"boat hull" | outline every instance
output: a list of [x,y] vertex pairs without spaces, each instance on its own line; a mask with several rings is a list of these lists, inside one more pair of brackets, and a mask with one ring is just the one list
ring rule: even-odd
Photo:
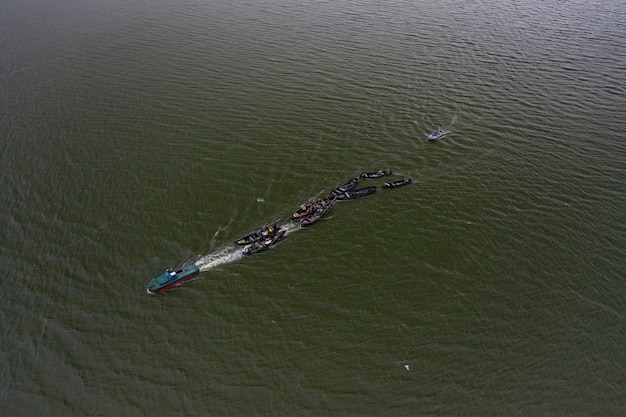
[[395,188],[410,184],[412,183],[412,179],[407,177],[403,179],[390,182],[387,182],[382,184],[382,188],[388,189],[391,188]]
[[378,178],[391,175],[392,171],[388,169],[384,169],[376,172],[365,172],[361,174],[360,174],[359,178],[372,179]]
[[322,200],[317,200],[317,201],[304,204],[296,211],[290,215],[290,219],[293,220],[300,220],[310,215],[315,209],[316,204],[321,204],[320,201]]
[[172,276],[169,270],[151,280],[147,285],[146,290],[148,294],[154,294],[163,292],[175,288],[197,276],[200,272],[198,267],[194,264],[188,264],[181,267],[173,269],[176,275]]
[[376,191],[377,187],[373,186],[365,187],[345,192],[341,194],[337,194],[336,197],[337,201],[346,201],[353,200],[359,198],[364,197],[373,193]]
[[331,200],[326,202],[322,205],[317,208],[313,213],[306,217],[302,219],[300,223],[301,227],[306,227],[311,225],[317,222],[331,210],[336,202],[336,197]]
[[341,185],[338,186],[334,189],[328,194],[327,199],[331,199],[335,196],[339,194],[343,193],[354,188],[358,183],[360,177],[356,177],[349,180],[345,183]]
[[268,249],[276,243],[283,238],[286,232],[281,229],[276,235],[272,237],[265,240],[260,241],[253,245],[246,247],[243,252],[243,255],[252,255],[257,253]]
[[272,226],[267,226],[263,227],[260,231],[254,232],[239,239],[233,243],[238,246],[243,246],[251,244],[265,238],[270,237],[279,229],[275,224]]
[[441,139],[445,134],[445,132],[441,130],[438,130],[428,135],[428,140],[431,141],[435,141]]

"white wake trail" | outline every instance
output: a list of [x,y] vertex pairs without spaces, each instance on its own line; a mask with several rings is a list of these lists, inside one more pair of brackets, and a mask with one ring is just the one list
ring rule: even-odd
[[[243,247],[237,246],[228,246],[206,255],[197,260],[195,263],[202,273],[203,272],[210,270],[218,266],[235,262],[243,258]],[[299,225],[291,222],[284,225],[280,225],[280,228],[285,230],[285,236],[296,230],[300,229]]]
[[218,266],[234,262],[242,258],[243,256],[243,249],[240,247],[236,247],[227,247],[210,254],[204,256],[199,259],[195,263],[202,272],[212,269]]

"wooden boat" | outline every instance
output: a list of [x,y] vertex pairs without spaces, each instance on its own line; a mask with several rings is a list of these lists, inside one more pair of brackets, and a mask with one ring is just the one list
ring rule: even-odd
[[336,198],[329,200],[324,200],[322,204],[317,205],[314,211],[309,215],[301,220],[301,226],[306,227],[311,225],[318,221],[331,210],[336,202]]
[[316,205],[322,204],[323,200],[319,198],[318,200],[312,201],[302,205],[296,211],[290,215],[290,220],[300,220],[305,217],[311,214],[315,209]]
[[149,294],[153,294],[163,292],[178,286],[189,280],[199,274],[199,269],[197,265],[193,264],[188,264],[172,269],[168,268],[163,274],[151,280],[148,284],[146,289]]
[[336,195],[340,194],[352,189],[353,188],[358,184],[359,178],[357,177],[349,180],[345,183],[343,184],[338,186],[328,194],[327,198],[331,198],[331,199]]
[[387,176],[392,174],[391,170],[387,169],[383,169],[385,170],[380,170],[376,172],[366,172],[363,173],[358,177],[363,178],[372,179]]
[[399,180],[388,182],[386,182],[382,184],[382,188],[394,188],[406,185],[412,183],[412,182],[411,178],[406,177],[404,178]]
[[270,226],[266,226],[262,227],[257,231],[242,237],[234,242],[235,245],[243,246],[248,245],[257,241],[263,238],[270,237],[276,233],[280,228],[276,223]]
[[443,130],[439,129],[435,130],[435,131],[428,135],[428,140],[431,141],[435,141],[441,138],[445,135],[445,132]]
[[290,219],[293,220],[298,220],[311,214],[314,209],[314,203],[308,203],[302,205],[294,212],[290,215]]
[[346,201],[355,199],[363,197],[371,194],[375,192],[377,188],[376,186],[370,186],[344,192],[345,193],[337,194],[336,197],[337,201]]
[[268,249],[284,237],[285,233],[286,233],[284,229],[282,229],[270,237],[265,238],[257,241],[246,247],[243,251],[243,255],[252,255],[257,253]]

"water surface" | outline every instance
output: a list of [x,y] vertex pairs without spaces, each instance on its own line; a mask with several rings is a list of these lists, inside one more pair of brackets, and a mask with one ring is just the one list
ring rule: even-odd
[[[369,415],[376,416],[455,415],[622,415],[626,408],[624,251],[626,246],[625,129],[626,12],[618,2],[459,2],[287,1],[80,2],[9,2],[0,7],[1,225],[0,255],[6,269],[1,324],[0,409],[11,416],[126,415]],[[412,185],[337,205],[329,218],[306,230],[289,224],[289,214],[302,203],[361,173],[384,168],[413,179]],[[247,258],[232,250],[231,241],[275,220],[289,228],[290,234],[272,250]],[[166,267],[194,261],[203,267],[200,278],[162,296],[146,296],[144,285]],[[432,144],[425,137],[439,126],[450,133]]]

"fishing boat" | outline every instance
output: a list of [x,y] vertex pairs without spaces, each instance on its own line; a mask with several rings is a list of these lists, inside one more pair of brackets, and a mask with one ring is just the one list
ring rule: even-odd
[[172,269],[166,269],[164,273],[150,281],[147,286],[147,293],[152,294],[163,292],[178,286],[191,279],[199,274],[199,267],[193,263]]
[[445,135],[445,132],[443,130],[439,129],[435,130],[435,131],[428,135],[428,140],[431,141],[435,141],[441,138]]
[[290,215],[290,220],[300,220],[305,217],[311,214],[315,210],[316,206],[323,203],[323,199],[316,199],[318,200],[313,200],[301,205],[297,210]]
[[412,182],[411,178],[406,177],[404,178],[399,180],[388,182],[386,182],[382,184],[382,188],[395,188],[406,185],[410,184]]
[[285,233],[286,233],[284,229],[281,230],[271,236],[257,241],[246,247],[243,251],[243,255],[251,255],[268,249],[284,237]]
[[390,175],[392,174],[391,170],[387,169],[383,169],[385,170],[380,170],[376,172],[365,172],[361,173],[359,177],[362,178],[371,179],[378,178]]
[[368,187],[365,187],[344,192],[345,193],[337,194],[336,197],[337,201],[345,201],[352,200],[366,196],[371,194],[375,192],[377,188],[376,186],[372,186]]
[[290,215],[290,219],[293,220],[299,220],[311,214],[314,209],[314,203],[311,202],[306,204],[301,205],[298,209]]
[[235,245],[242,246],[248,245],[260,240],[264,238],[273,236],[280,228],[276,223],[270,226],[265,226],[260,228],[259,231],[254,232],[242,237],[234,242]]
[[349,180],[345,183],[341,185],[338,186],[328,194],[327,198],[331,199],[336,195],[340,194],[352,189],[353,188],[358,184],[359,178],[357,177]]
[[315,210],[309,215],[300,221],[301,227],[306,227],[312,225],[318,221],[331,210],[336,202],[336,196],[331,200],[323,200],[323,203],[316,206]]

